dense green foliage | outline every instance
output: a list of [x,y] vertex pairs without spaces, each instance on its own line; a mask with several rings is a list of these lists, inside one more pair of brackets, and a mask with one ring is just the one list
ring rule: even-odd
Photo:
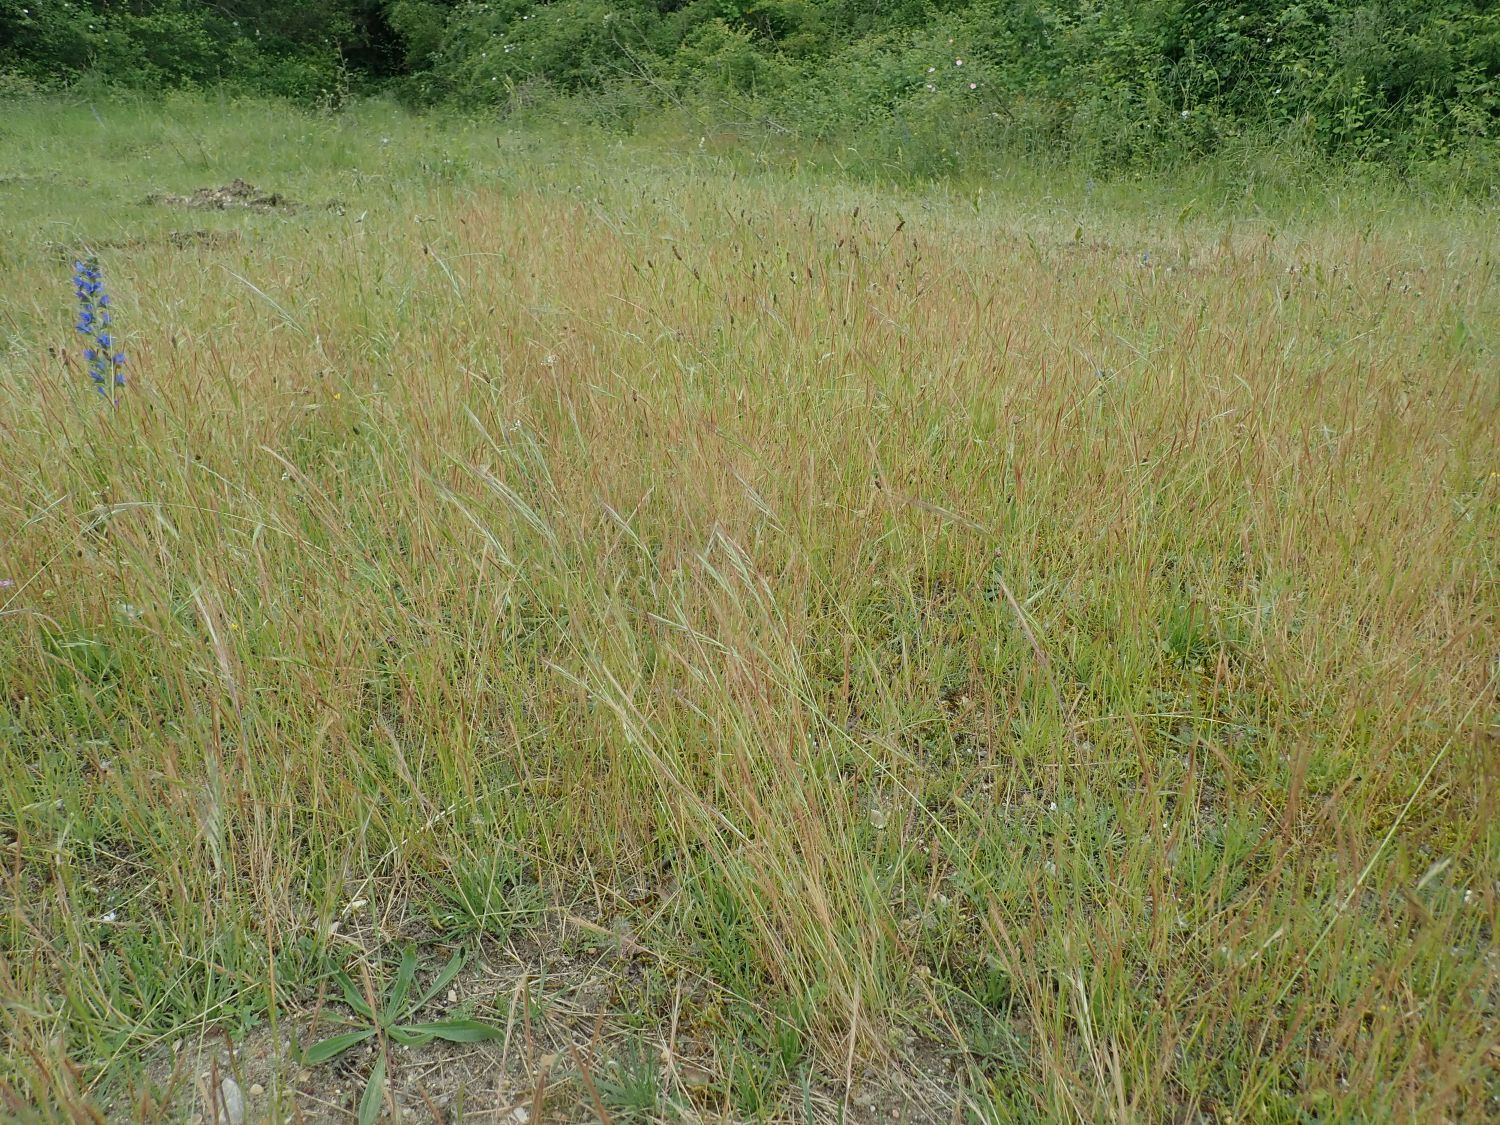
[[0,0],[0,75],[48,86],[87,75],[143,89],[224,83],[301,98],[333,93],[351,79],[381,79],[394,74],[401,53],[384,17],[385,0],[219,0],[212,4],[181,0]]
[[1489,148],[1500,116],[1500,10],[1486,0],[1303,0],[1299,3],[1207,0],[500,0],[222,0],[6,0],[0,7],[0,87],[64,82],[88,75],[137,87],[222,83],[307,99],[392,85],[412,100],[511,110],[568,95],[574,106],[625,124],[664,104],[687,109],[705,121],[751,122],[808,139],[873,141],[904,164],[944,171],[964,153],[1022,149],[1071,152],[1106,167],[1208,153],[1251,135],[1345,158],[1407,163]]

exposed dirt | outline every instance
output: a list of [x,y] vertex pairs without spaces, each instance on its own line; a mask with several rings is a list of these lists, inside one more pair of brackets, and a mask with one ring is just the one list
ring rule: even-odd
[[[474,1045],[432,1044],[414,1051],[392,1046],[384,1121],[542,1125],[595,1121],[736,1122],[751,1117],[731,1100],[723,1067],[732,1060],[670,1052],[656,1037],[593,1026],[560,1027],[556,1023],[534,1024],[529,1038],[517,1019],[506,1042]],[[233,1081],[244,1102],[246,1125],[280,1122],[332,1125],[352,1122],[377,1052],[368,1043],[321,1067],[303,1067],[288,1044],[263,1030],[230,1047],[220,1041],[189,1045],[156,1069],[158,1090],[167,1095],[142,1115],[140,1100],[118,1118],[206,1125],[223,1119],[224,1081]],[[953,1075],[894,1073],[858,1076],[847,1095],[839,1083],[818,1082],[779,1109],[766,1105],[756,1119],[856,1125],[926,1125],[954,1120],[956,1100],[947,1089],[934,1098],[937,1082],[951,1083]],[[649,1064],[661,1094],[650,1104],[621,1104],[619,1091]]]
[[[472,1015],[505,1030],[494,1042],[466,1045],[437,1042],[416,1049],[390,1047],[385,1121],[533,1125],[608,1120],[612,1122],[777,1120],[875,1125],[950,1122],[963,1100],[956,1059],[932,1043],[877,1073],[854,1071],[850,1085],[826,1075],[843,1069],[838,1060],[782,1107],[768,1105],[750,1116],[728,1094],[735,1058],[684,1028],[691,987],[680,987],[658,1018],[621,1008],[622,984],[641,970],[641,950],[632,945],[563,950],[568,935],[559,930],[553,942],[489,943],[419,1017],[425,1021]],[[276,1031],[263,1027],[232,1044],[223,1035],[181,1042],[158,1056],[128,1106],[106,1107],[109,1118],[211,1125],[222,1120],[226,1078],[243,1099],[245,1125],[267,1122],[346,1123],[352,1121],[378,1048],[366,1042],[322,1066],[303,1066],[300,1053],[312,1043],[340,1031],[349,1013],[330,996],[285,1016]],[[655,1093],[641,1099],[642,1082]]]
[[260,212],[297,210],[300,205],[279,192],[264,192],[242,179],[238,178],[222,186],[200,188],[187,195],[167,193],[153,193],[146,197],[146,203],[153,205],[178,206],[201,210],[248,210]]

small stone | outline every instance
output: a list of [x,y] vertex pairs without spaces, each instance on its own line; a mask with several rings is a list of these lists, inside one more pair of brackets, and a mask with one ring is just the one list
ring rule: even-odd
[[856,1105],[866,1109],[874,1105],[874,1101],[873,1096],[868,1092],[863,1092],[856,1096],[854,1100]]
[[447,993],[447,1000],[449,1004],[453,1004],[457,1003],[458,997],[456,990],[451,989]]
[[243,1125],[246,1114],[245,1101],[238,1085],[233,1078],[225,1077],[220,1084],[220,1096],[217,1114],[219,1125]]
[[527,1125],[530,1116],[528,1108],[524,1106],[516,1106],[505,1116],[505,1120],[512,1125]]
[[261,1084],[255,1083],[250,1086],[248,1092],[251,1098],[258,1098],[264,1095],[265,1090]]

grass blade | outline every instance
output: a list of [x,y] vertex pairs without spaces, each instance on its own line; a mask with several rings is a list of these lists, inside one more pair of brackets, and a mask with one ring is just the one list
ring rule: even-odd
[[394,1042],[404,1046],[422,1046],[431,1042],[434,1036],[431,1032],[417,1030],[407,1025],[392,1025],[387,1028],[387,1033]]
[[503,1029],[476,1020],[456,1019],[437,1022],[405,1025],[403,1030],[407,1032],[426,1034],[455,1043],[474,1043],[492,1040],[503,1036]]
[[397,976],[383,1014],[382,1023],[386,1025],[392,1024],[401,1013],[403,1005],[413,983],[417,967],[417,956],[413,947],[407,946],[403,951]]
[[380,1114],[386,1071],[386,1057],[383,1051],[376,1060],[358,1107],[358,1125],[374,1125]]
[[374,1021],[376,1017],[369,1003],[359,992],[346,974],[339,972],[335,974],[335,980],[340,986],[344,999],[348,1006],[361,1016],[369,1020]]
[[463,953],[459,952],[453,956],[432,984],[410,1008],[412,1012],[419,1010],[429,1002],[451,982],[461,968],[464,962]]
[[354,1046],[371,1038],[375,1033],[375,1029],[368,1028],[357,1031],[345,1033],[327,1038],[315,1044],[307,1050],[304,1056],[304,1062],[309,1065],[320,1064],[338,1056]]

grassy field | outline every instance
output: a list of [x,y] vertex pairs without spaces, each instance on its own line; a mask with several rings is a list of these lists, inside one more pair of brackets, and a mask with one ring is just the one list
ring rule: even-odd
[[[1007,169],[990,182],[900,189],[787,167],[727,136],[618,142],[411,118],[377,105],[321,116],[274,105],[182,101],[5,106],[0,151],[0,1113],[21,1120],[213,1120],[215,1090],[232,1073],[256,1120],[349,1120],[371,1069],[387,1073],[382,1104],[400,1120],[1197,1121],[1479,1121],[1500,1115],[1497,532],[1500,528],[1500,297],[1495,210],[1337,184],[1323,197],[1256,199],[1249,180],[1103,183],[1048,169]],[[299,1053],[350,1015],[333,974],[376,994],[411,945],[423,984],[458,951],[464,967],[423,1009],[486,1021],[501,1039],[405,1048],[377,1036],[326,1066]],[[72,259],[98,255],[131,375],[116,408],[91,393],[73,323]],[[179,198],[241,178],[278,197],[250,208],[192,209]]]

